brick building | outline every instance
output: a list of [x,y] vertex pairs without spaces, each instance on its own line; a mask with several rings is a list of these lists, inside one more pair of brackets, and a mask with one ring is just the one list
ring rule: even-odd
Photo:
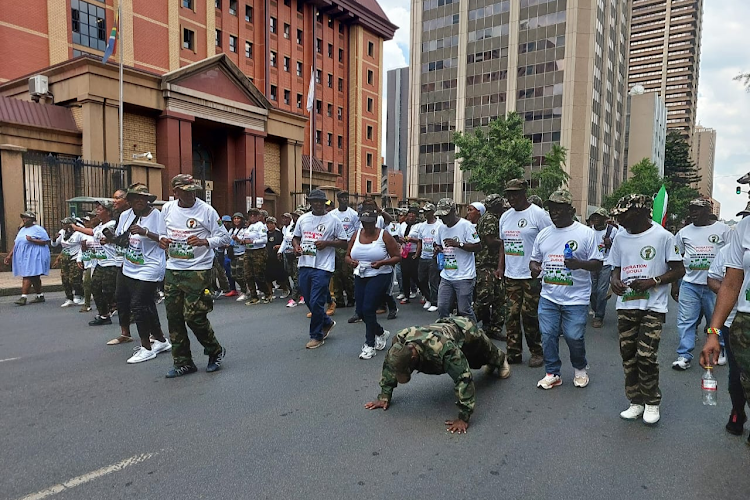
[[[272,108],[307,118],[306,103],[311,74],[316,80],[314,111],[306,126],[299,164],[303,171],[303,185],[296,188],[299,193],[309,188],[309,169],[312,165],[314,185],[326,184],[359,193],[377,192],[380,185],[381,130],[382,48],[384,40],[391,39],[397,27],[391,23],[375,0],[86,0],[30,0],[4,4],[0,12],[0,84],[33,74],[83,54],[102,55],[118,8],[122,9],[121,40],[112,59],[117,61],[121,47],[124,66],[163,75],[223,52],[264,96]],[[126,127],[126,145],[134,141],[127,134],[145,126],[152,138],[158,132],[155,125],[143,122]],[[207,147],[194,153],[219,162],[222,154]],[[315,147],[312,163],[309,158],[311,125]],[[265,154],[281,154],[270,144]]]

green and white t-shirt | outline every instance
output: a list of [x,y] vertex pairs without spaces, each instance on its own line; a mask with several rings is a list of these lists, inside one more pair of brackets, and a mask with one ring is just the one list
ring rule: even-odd
[[719,251],[727,242],[726,234],[731,228],[720,221],[707,226],[697,226],[690,224],[679,231],[675,237],[675,240],[680,252],[683,256],[683,261],[686,272],[683,281],[695,284],[706,285],[708,271],[713,260]]
[[444,258],[444,267],[440,274],[441,278],[451,281],[463,280],[476,278],[476,269],[474,253],[464,250],[459,247],[448,247],[444,245],[445,240],[451,239],[455,239],[460,243],[468,243],[472,244],[479,243],[480,239],[474,227],[468,220],[461,218],[454,226],[449,227],[443,223],[438,228],[434,244],[441,245]]
[[90,248],[91,252],[91,258],[96,261],[96,266],[107,267],[117,266],[117,251],[115,245],[111,244],[102,244],[101,242],[104,238],[104,229],[108,229],[114,233],[116,226],[116,220],[111,220],[106,223],[101,223],[94,228],[93,241]]
[[[158,242],[144,236],[129,233],[128,246],[124,251],[123,274],[128,277],[142,281],[155,282],[163,279],[165,266],[165,252],[159,246]],[[157,235],[164,234],[165,230],[163,220],[158,210],[154,209],[146,217],[137,217],[130,208],[123,213],[115,233],[119,236],[127,231],[133,223]]]
[[[665,274],[669,269],[669,262],[678,262],[682,260],[675,238],[671,233],[658,224],[652,223],[651,228],[639,234],[632,234],[622,230],[613,242],[608,261],[614,268],[621,268],[620,278],[626,285],[637,279],[650,279]],[[617,309],[646,310],[661,313],[667,313],[669,290],[669,284],[662,284],[641,292],[628,288],[625,294],[617,299]]]
[[300,239],[302,254],[299,258],[298,267],[306,267],[333,272],[335,267],[335,247],[329,246],[320,250],[315,245],[316,241],[348,240],[343,225],[339,219],[329,213],[317,216],[310,212],[300,216],[294,229],[293,237]]
[[416,231],[413,228],[414,237],[419,238],[422,242],[422,251],[419,259],[432,259],[434,252],[434,244],[436,241],[437,233],[440,226],[444,224],[438,218],[435,223],[431,224],[427,223],[428,222],[421,223]]
[[239,237],[244,240],[245,239],[252,240],[252,243],[246,244],[246,250],[256,250],[265,248],[268,240],[268,232],[266,223],[259,221],[246,227]]
[[532,204],[526,209],[520,212],[513,209],[506,211],[501,217],[499,223],[499,233],[503,243],[505,258],[505,277],[513,279],[530,279],[531,275],[529,267],[534,241],[541,230],[553,224],[546,210]]
[[572,225],[564,228],[549,226],[540,231],[534,242],[530,260],[541,263],[542,269],[542,287],[541,296],[559,305],[585,305],[590,302],[591,286],[591,275],[589,271],[581,269],[571,270],[566,267],[564,261],[564,245],[568,244],[573,253],[573,258],[581,261],[598,260],[604,260],[597,247],[594,231],[584,225],[574,221]]
[[51,243],[53,247],[60,245],[62,246],[61,254],[75,261],[81,251],[81,244],[84,234],[74,230],[66,240],[65,235],[66,231],[63,229],[58,232],[58,237]]
[[[214,257],[214,249],[230,244],[230,237],[215,209],[200,199],[196,199],[194,205],[189,208],[179,206],[179,200],[169,201],[163,206],[161,213],[164,223],[164,232],[159,235],[173,240],[167,251],[168,257],[166,268],[170,270],[190,270],[195,271],[212,269]],[[186,242],[192,236],[208,240],[209,246],[192,246]]]

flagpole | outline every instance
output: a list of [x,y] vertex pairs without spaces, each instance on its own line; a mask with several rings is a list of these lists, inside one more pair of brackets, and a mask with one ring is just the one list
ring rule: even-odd
[[[314,126],[313,116],[314,104],[313,109],[309,111],[310,115],[309,124],[310,122],[310,162],[309,169],[310,167],[309,180],[309,191],[312,191],[312,179],[313,165],[314,143],[314,134],[313,130]],[[314,66],[311,66],[311,81],[314,81]],[[315,84],[311,84],[310,87],[314,88],[313,85]],[[314,96],[314,91],[312,95]]]
[[123,55],[124,49],[121,36],[122,30],[122,24],[121,9],[122,1],[120,1],[118,8],[118,19],[120,24],[117,35],[120,43],[119,48],[119,160],[121,166],[123,163]]

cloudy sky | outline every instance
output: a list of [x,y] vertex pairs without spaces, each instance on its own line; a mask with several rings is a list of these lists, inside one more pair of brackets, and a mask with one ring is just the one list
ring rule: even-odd
[[[704,126],[717,129],[717,140],[713,197],[721,203],[721,218],[730,219],[747,204],[748,195],[735,195],[736,178],[750,171],[750,131],[744,131],[746,117],[750,116],[750,93],[746,93],[739,82],[733,81],[733,77],[742,71],[750,71],[750,51],[746,50],[749,37],[745,20],[750,19],[750,2],[746,0],[724,0],[720,2],[708,0],[704,2],[703,30],[698,91],[698,121]],[[407,66],[409,54],[409,18],[410,0],[378,0],[392,22],[400,27],[393,40],[385,43],[384,61],[386,70]],[[382,118],[385,125],[385,105]]]

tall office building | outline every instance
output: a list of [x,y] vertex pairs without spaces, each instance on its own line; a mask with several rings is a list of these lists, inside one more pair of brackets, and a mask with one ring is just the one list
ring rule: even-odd
[[632,15],[628,83],[629,88],[638,83],[648,92],[658,92],[667,106],[667,130],[679,130],[690,143],[695,125],[701,37],[703,0],[633,0],[632,5]]
[[698,124],[695,129],[693,136],[691,151],[691,158],[696,167],[698,173],[701,177],[700,182],[694,188],[698,190],[701,195],[713,198],[713,184],[715,153],[716,139],[716,130]]
[[663,101],[657,92],[645,93],[642,86],[637,85],[632,87],[627,98],[627,109],[624,164],[627,171],[626,178],[630,176],[631,168],[645,158],[649,159],[657,166],[660,176],[664,176],[664,168],[666,137],[666,121],[667,111]]
[[452,138],[455,131],[470,132],[511,111],[517,111],[525,119],[524,132],[533,142],[533,160],[529,170],[540,168],[545,155],[556,142],[568,150],[567,168],[571,176],[569,186],[580,214],[587,212],[590,206],[600,205],[604,197],[617,188],[623,177],[623,163],[627,59],[630,10],[629,2],[608,0],[412,0],[412,35],[409,128],[409,195],[436,199],[447,196],[463,203],[483,197],[468,182],[470,174],[462,172],[456,163]]
[[405,67],[387,71],[387,103],[386,132],[386,151],[385,162],[389,170],[401,172],[402,182],[401,194],[407,192],[406,184],[407,178],[408,124],[409,80],[409,68]]

